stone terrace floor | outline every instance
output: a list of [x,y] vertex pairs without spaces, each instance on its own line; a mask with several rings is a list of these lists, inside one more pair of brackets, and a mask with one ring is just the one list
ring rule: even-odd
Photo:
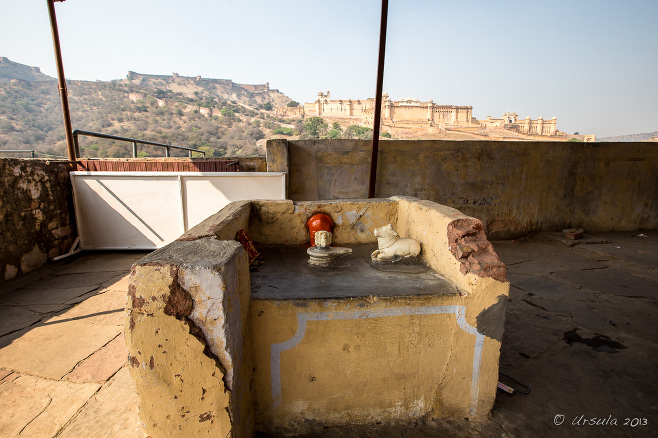
[[[612,243],[567,245],[554,239],[552,234],[541,234],[520,242],[494,242],[494,246],[507,266],[511,286],[500,371],[531,387],[530,395],[499,393],[491,418],[476,421],[464,419],[434,420],[430,418],[411,426],[370,425],[362,427],[319,428],[312,437],[432,437],[436,436],[491,437],[541,437],[658,436],[658,232],[653,231],[636,238],[637,233],[599,233],[596,237]],[[50,265],[0,286],[0,437],[142,437],[138,415],[138,401],[126,365],[127,352],[122,335],[129,267],[146,253],[89,253]],[[599,425],[585,424],[594,418],[606,423]],[[565,421],[556,427],[555,418]]]

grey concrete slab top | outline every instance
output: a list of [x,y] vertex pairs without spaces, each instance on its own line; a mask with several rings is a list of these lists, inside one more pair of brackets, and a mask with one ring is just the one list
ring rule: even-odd
[[459,293],[452,284],[429,269],[419,273],[387,272],[375,269],[370,264],[371,259],[370,254],[377,249],[376,245],[364,245],[346,246],[352,249],[352,254],[338,259],[336,269],[315,269],[307,266],[308,257],[305,245],[257,245],[257,250],[263,254],[265,263],[251,273],[252,299],[273,299],[278,300],[301,299],[324,299],[375,296],[444,295]]

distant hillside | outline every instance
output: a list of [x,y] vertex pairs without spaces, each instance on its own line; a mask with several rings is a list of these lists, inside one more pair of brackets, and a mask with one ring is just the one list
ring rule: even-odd
[[634,142],[649,141],[654,137],[658,137],[658,130],[650,133],[632,134],[628,135],[607,137],[597,138],[597,142]]
[[17,79],[27,81],[55,81],[56,79],[42,73],[38,67],[32,67],[11,61],[5,57],[0,57],[0,82],[9,81],[12,79]]
[[[292,100],[277,90],[270,89],[269,84],[251,85],[234,83],[230,80],[183,77],[178,75],[160,76],[129,72],[126,79],[107,82],[67,81],[73,128],[147,140],[169,144],[203,149],[210,156],[252,155],[265,152],[256,144],[260,140],[270,137],[275,129],[290,125],[289,121],[276,117],[273,110],[274,106],[284,106]],[[53,155],[65,155],[65,140],[57,86],[56,82],[34,79],[48,76],[41,74],[36,67],[29,67],[1,58],[6,81],[0,81],[0,149],[31,149]],[[81,137],[81,150],[83,157],[125,157],[131,154],[131,144],[127,143]],[[162,149],[140,147],[141,155],[163,155]]]

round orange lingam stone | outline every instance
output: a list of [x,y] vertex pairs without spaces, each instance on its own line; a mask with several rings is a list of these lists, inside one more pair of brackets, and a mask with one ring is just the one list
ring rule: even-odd
[[320,213],[314,213],[308,220],[306,224],[309,230],[310,236],[310,243],[311,247],[316,247],[315,238],[315,233],[319,231],[325,231],[333,233],[333,228],[334,224],[330,216],[324,213],[318,212]]

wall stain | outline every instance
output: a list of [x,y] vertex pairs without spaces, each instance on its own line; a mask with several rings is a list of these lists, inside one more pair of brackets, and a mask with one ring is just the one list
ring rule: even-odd
[[476,319],[478,332],[492,339],[494,339],[501,342],[504,330],[504,324],[508,301],[507,295],[498,295],[496,303],[481,311]]

